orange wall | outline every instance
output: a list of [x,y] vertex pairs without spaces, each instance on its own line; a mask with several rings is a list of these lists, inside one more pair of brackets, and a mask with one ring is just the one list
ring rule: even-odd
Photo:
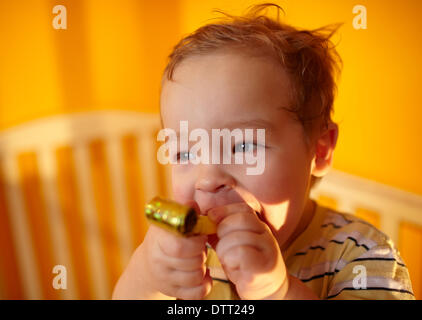
[[[79,111],[105,109],[119,109],[158,112],[159,79],[170,49],[182,35],[194,30],[212,17],[211,9],[218,8],[234,13],[239,13],[254,1],[193,0],[141,1],[132,0],[114,1],[87,0],[59,1],[68,9],[68,30],[54,30],[51,25],[53,6],[58,2],[51,0],[29,0],[24,3],[9,0],[0,2],[0,130],[37,118],[55,114]],[[418,74],[420,70],[422,39],[419,34],[422,24],[419,14],[422,10],[422,1],[402,1],[398,3],[379,0],[360,1],[368,10],[368,30],[355,30],[352,26],[354,1],[318,0],[287,0],[275,2],[285,8],[287,21],[300,27],[313,28],[330,23],[345,22],[334,40],[339,43],[338,49],[344,61],[344,67],[335,108],[335,119],[340,123],[340,136],[334,164],[335,168],[422,195],[422,157],[419,122],[422,117],[422,110],[419,106]]]
[[[158,112],[158,97],[160,77],[165,65],[167,55],[178,38],[179,15],[178,1],[167,0],[149,1],[124,0],[114,1],[88,0],[65,0],[61,1],[45,0],[28,0],[23,2],[8,0],[0,3],[0,130],[40,117],[71,112],[108,109],[118,109],[148,112]],[[52,10],[57,3],[67,7],[67,30],[55,30],[52,26],[53,15]]]

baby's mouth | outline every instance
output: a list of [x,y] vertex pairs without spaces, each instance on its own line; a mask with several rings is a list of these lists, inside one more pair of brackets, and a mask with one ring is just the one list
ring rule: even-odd
[[[207,242],[209,246],[215,250],[216,250],[216,246],[219,240],[218,236],[215,232],[215,234],[208,235],[208,240]],[[259,219],[265,223],[264,214],[263,216],[264,211],[263,207],[259,204],[259,209],[257,210],[253,208],[252,208]],[[217,207],[217,206],[206,209],[205,211],[201,211],[201,215],[205,215],[207,216],[209,211]],[[253,207],[257,207],[256,205]],[[237,202],[232,202],[235,203]],[[251,207],[249,204],[248,205]]]
[[201,215],[208,215],[208,211],[217,207],[225,206],[236,203],[246,203],[249,207],[253,209],[260,219],[263,220],[264,209],[260,202],[247,190],[245,188],[237,186],[228,193],[226,193],[220,197],[218,196],[207,200],[205,203],[203,201],[200,211]]
[[[258,207],[256,204],[252,206],[249,204],[245,202],[248,206],[252,208],[254,211],[260,218],[263,217],[263,214],[264,210],[260,203]],[[202,209],[200,214],[203,215],[207,216],[209,211],[215,208],[219,207],[220,206],[216,206],[208,208],[207,209],[202,211]],[[233,204],[238,202],[232,202],[234,203],[229,203],[224,205],[220,205],[223,206]]]
[[208,215],[208,211],[217,207],[224,206],[236,203],[246,203],[249,207],[253,209],[260,219],[264,218],[263,217],[264,211],[263,207],[259,201],[249,192],[241,188],[237,188],[232,190],[235,194],[234,197],[229,197],[232,199],[225,198],[227,199],[221,198],[215,198],[205,206],[201,212],[202,215]]

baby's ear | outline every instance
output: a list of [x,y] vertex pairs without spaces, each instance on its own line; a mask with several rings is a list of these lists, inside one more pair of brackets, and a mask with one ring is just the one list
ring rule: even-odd
[[329,123],[326,129],[324,129],[320,135],[315,141],[315,154],[313,160],[312,166],[312,170],[311,174],[317,177],[321,177],[325,175],[328,171],[332,163],[333,159],[333,153],[337,142],[338,134],[338,128],[337,124],[333,123]]

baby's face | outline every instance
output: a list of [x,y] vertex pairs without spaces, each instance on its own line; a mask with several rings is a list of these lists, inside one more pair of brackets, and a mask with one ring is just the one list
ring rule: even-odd
[[[218,206],[243,201],[260,211],[260,217],[271,229],[280,245],[290,236],[298,225],[308,199],[312,159],[312,153],[307,146],[305,133],[301,124],[293,118],[292,114],[282,109],[292,105],[291,92],[288,76],[280,65],[268,58],[246,56],[233,53],[218,53],[185,59],[175,70],[174,81],[165,81],[161,95],[161,110],[164,127],[179,131],[181,121],[188,121],[189,131],[199,128],[205,129],[208,133],[211,141],[211,129],[254,129],[256,139],[256,129],[265,129],[265,147],[259,146],[265,150],[265,168],[261,175],[249,175],[245,172],[249,164],[235,164],[234,160],[229,164],[191,164],[173,164],[172,169],[173,189],[175,200],[184,203],[193,200],[197,202],[203,215],[208,209]],[[245,152],[252,152],[253,141],[244,141],[250,144]],[[233,141],[231,148],[239,152],[242,148],[234,148],[237,142]]]

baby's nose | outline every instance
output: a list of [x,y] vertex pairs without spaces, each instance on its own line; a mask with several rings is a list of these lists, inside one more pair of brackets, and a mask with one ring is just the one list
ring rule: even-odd
[[207,165],[200,165],[197,179],[195,185],[196,190],[200,190],[204,192],[213,192],[213,193],[221,191],[225,189],[225,188],[230,189],[234,187],[235,183],[234,179],[231,175],[224,171],[217,165],[213,164]]

